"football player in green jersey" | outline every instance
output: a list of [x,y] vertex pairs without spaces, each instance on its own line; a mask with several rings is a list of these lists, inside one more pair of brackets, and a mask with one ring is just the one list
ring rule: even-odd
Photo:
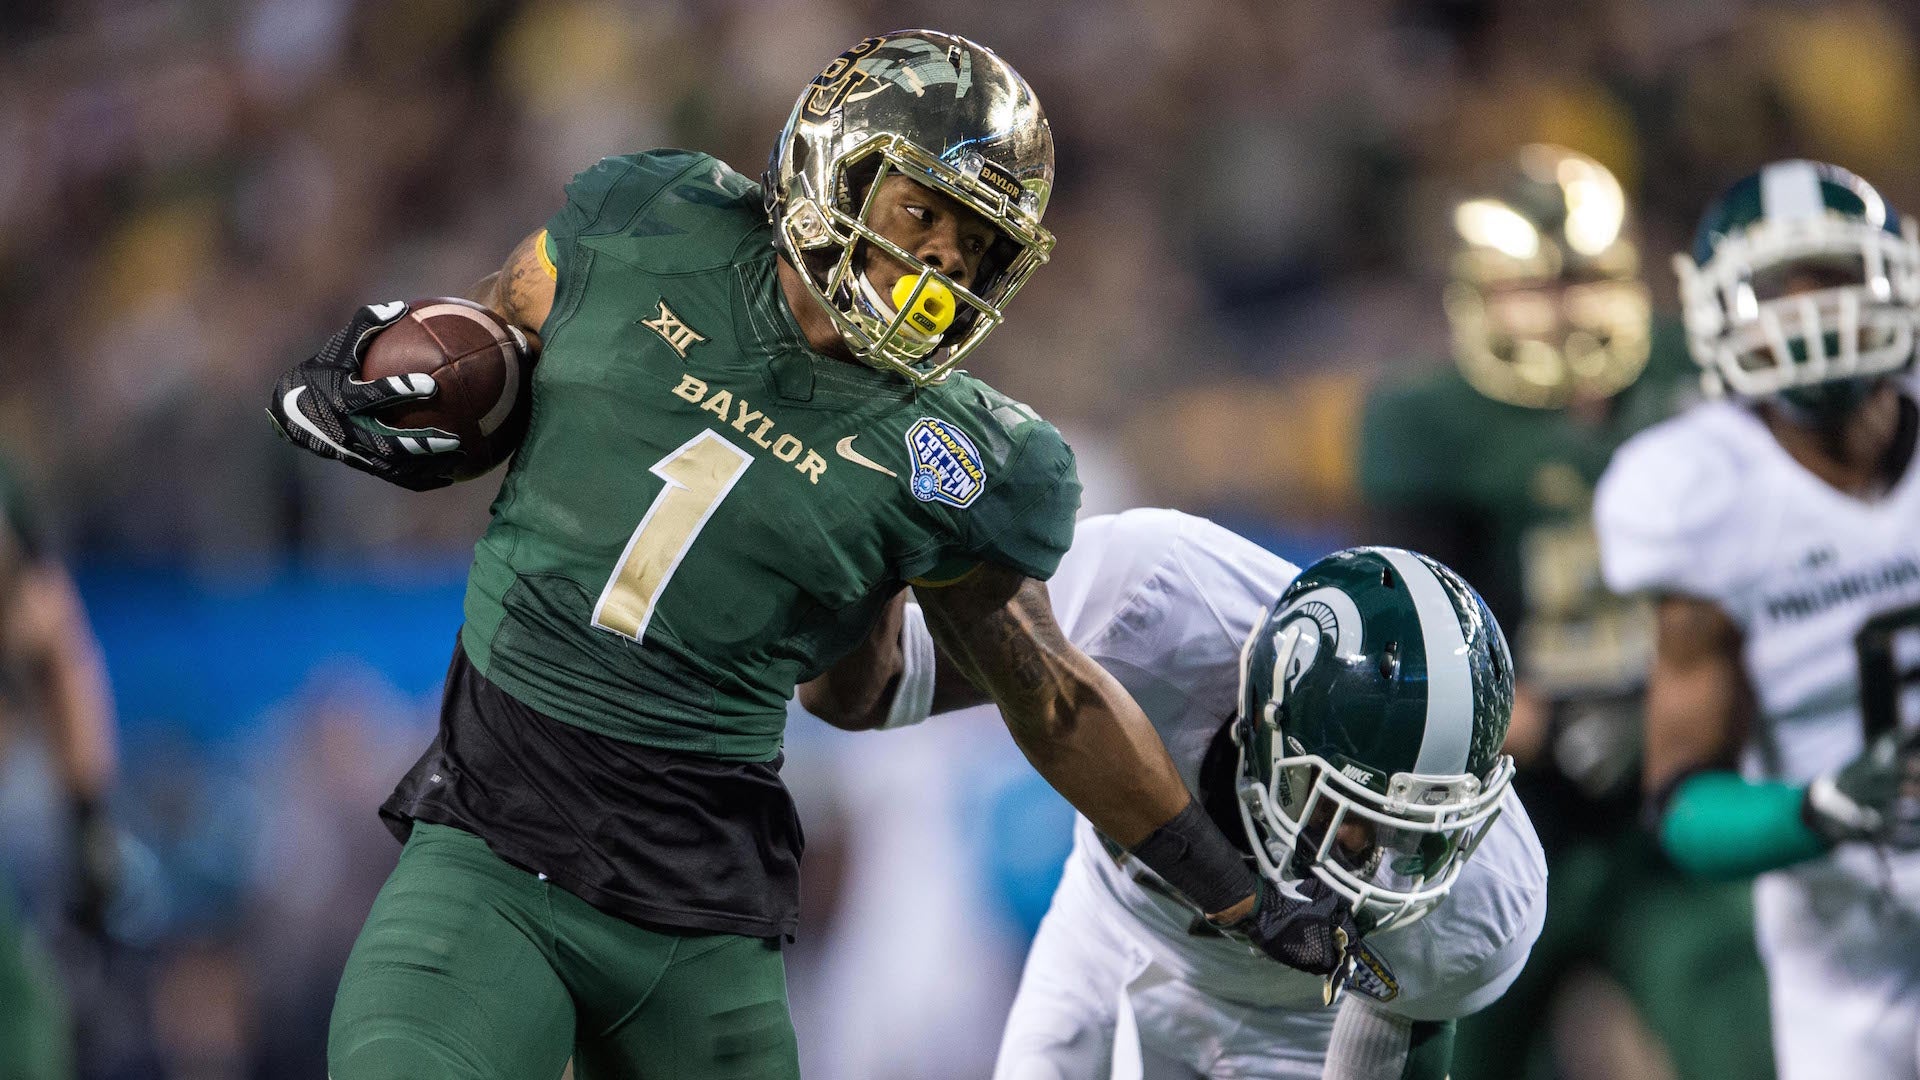
[[1685,1078],[1770,1076],[1763,977],[1753,948],[1750,900],[1737,890],[1688,882],[1665,866],[1638,827],[1639,719],[1653,637],[1646,605],[1614,598],[1603,586],[1591,518],[1592,487],[1623,439],[1670,413],[1694,379],[1680,328],[1652,319],[1623,189],[1603,165],[1563,147],[1524,147],[1479,192],[1453,206],[1454,249],[1444,304],[1454,338],[1454,367],[1379,387],[1367,402],[1360,452],[1362,489],[1380,540],[1425,550],[1475,580],[1511,635],[1520,678],[1509,749],[1521,765],[1516,783],[1539,828],[1550,868],[1547,926],[1514,992],[1460,1027],[1454,1075],[1460,1080],[1538,1075],[1543,1046],[1515,1054],[1516,1033],[1543,1032],[1557,990],[1585,969],[1617,979]]
[[[76,873],[70,899],[79,929],[90,934],[101,934],[117,866],[113,833],[101,809],[117,768],[112,708],[98,647],[70,576],[49,550],[16,478],[0,462],[0,751],[4,751],[11,721],[32,713],[43,719],[61,786],[69,796]],[[74,1075],[72,1032],[53,967],[26,929],[7,882],[0,880],[0,1075],[21,1080],[63,1080]]]
[[[381,810],[407,845],[348,962],[332,1018],[331,1078],[555,1077],[571,1054],[577,1076],[793,1077],[797,1067],[779,947],[795,928],[799,826],[778,774],[787,701],[901,609],[900,592],[911,583],[936,640],[1001,707],[1013,736],[1041,773],[1100,828],[1216,916],[1282,960],[1321,955],[1353,928],[1351,914],[1333,894],[1285,898],[1257,881],[1186,791],[1153,730],[1122,688],[1060,634],[1044,586],[1070,541],[1079,488],[1069,448],[1034,412],[958,370],[1054,243],[1040,224],[1052,187],[1052,134],[1026,81],[989,50],[952,35],[913,30],[860,41],[803,89],[759,186],[705,154],[664,150],[608,158],[576,177],[548,225],[526,239],[476,297],[541,340],[530,422],[476,551],[437,739]],[[444,440],[379,424],[383,405],[433,392],[432,379],[358,381],[359,348],[406,306],[372,305],[275,388],[269,413],[296,444],[410,487],[437,486],[451,471]],[[814,685],[808,702],[843,727],[879,727],[887,685],[857,675]]]

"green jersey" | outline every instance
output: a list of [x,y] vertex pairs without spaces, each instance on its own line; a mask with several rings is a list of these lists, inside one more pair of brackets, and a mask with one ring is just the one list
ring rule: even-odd
[[490,680],[549,717],[628,742],[731,760],[766,761],[777,755],[794,685],[821,672],[866,634],[881,607],[903,583],[947,580],[987,561],[1045,580],[1070,542],[1079,489],[1071,453],[1054,428],[964,372],[918,391],[890,374],[812,353],[782,295],[761,188],[706,154],[666,150],[609,158],[577,176],[547,231],[558,283],[534,376],[531,427],[506,476],[470,574],[462,639],[473,664]]

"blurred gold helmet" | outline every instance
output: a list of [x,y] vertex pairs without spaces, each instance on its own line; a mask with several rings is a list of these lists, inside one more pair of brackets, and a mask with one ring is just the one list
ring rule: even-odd
[[1451,209],[1453,249],[1445,298],[1455,358],[1466,380],[1487,397],[1528,408],[1560,408],[1575,400],[1607,398],[1631,384],[1646,366],[1650,349],[1650,304],[1623,190],[1611,172],[1592,158],[1556,145],[1525,145],[1477,194],[1457,202]]

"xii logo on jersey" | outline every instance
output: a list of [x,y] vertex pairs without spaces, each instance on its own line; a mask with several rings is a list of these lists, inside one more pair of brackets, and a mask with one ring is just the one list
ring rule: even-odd
[[955,426],[941,419],[923,416],[907,430],[906,441],[914,471],[909,482],[911,493],[922,502],[938,502],[957,508],[969,507],[984,488],[985,474],[977,451],[966,435]]
[[686,358],[688,349],[691,345],[704,342],[708,339],[690,327],[673,312],[664,300],[659,300],[659,316],[651,320],[642,320],[640,324],[656,331],[681,358]]

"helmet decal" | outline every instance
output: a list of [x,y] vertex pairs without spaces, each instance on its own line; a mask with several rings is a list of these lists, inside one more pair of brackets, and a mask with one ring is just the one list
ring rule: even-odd
[[1475,697],[1464,632],[1455,605],[1426,561],[1409,552],[1391,548],[1375,548],[1378,553],[1392,563],[1413,600],[1425,646],[1427,666],[1426,724],[1414,771],[1425,774],[1454,774],[1467,772],[1475,713]]

